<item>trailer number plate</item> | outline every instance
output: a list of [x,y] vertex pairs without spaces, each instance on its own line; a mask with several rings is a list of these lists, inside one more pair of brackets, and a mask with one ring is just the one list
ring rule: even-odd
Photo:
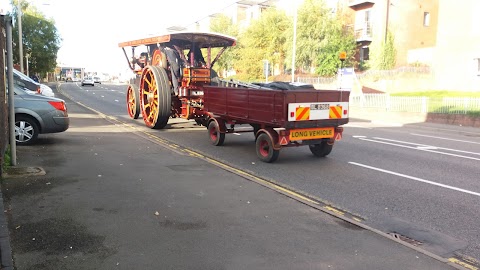
[[330,108],[330,104],[311,104],[310,107],[311,110],[329,110]]
[[334,137],[334,129],[333,127],[330,127],[326,128],[316,128],[302,129],[298,129],[290,130],[290,134],[289,137],[291,141],[308,140],[326,138],[330,138]]

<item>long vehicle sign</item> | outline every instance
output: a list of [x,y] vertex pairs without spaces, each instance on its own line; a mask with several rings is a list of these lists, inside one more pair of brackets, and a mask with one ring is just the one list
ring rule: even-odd
[[288,121],[303,121],[314,120],[333,119],[337,119],[348,118],[349,102],[324,102],[322,103],[292,103],[288,104]]
[[290,130],[289,139],[292,141],[307,140],[316,139],[329,138],[333,138],[334,136],[334,128],[332,127],[329,127],[325,128],[318,128],[300,129],[296,129]]

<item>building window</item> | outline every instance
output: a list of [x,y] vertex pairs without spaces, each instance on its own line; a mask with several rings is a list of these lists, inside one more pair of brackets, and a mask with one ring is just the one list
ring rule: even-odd
[[424,12],[423,23],[424,26],[426,27],[430,25],[430,13],[428,12]]

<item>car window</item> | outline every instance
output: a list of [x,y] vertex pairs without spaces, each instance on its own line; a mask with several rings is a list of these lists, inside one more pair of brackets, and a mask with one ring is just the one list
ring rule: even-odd
[[34,80],[22,73],[16,70],[15,69],[13,73],[17,78],[21,78],[21,79],[35,83],[37,83]]
[[20,80],[14,80],[14,83],[19,86],[24,87],[26,87],[25,83]]

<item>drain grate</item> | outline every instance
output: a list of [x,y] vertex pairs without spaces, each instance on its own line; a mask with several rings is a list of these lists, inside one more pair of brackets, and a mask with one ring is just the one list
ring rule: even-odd
[[413,245],[416,246],[420,246],[424,243],[423,242],[416,240],[406,236],[402,235],[398,233],[393,232],[391,233],[387,233],[394,238],[398,239]]

